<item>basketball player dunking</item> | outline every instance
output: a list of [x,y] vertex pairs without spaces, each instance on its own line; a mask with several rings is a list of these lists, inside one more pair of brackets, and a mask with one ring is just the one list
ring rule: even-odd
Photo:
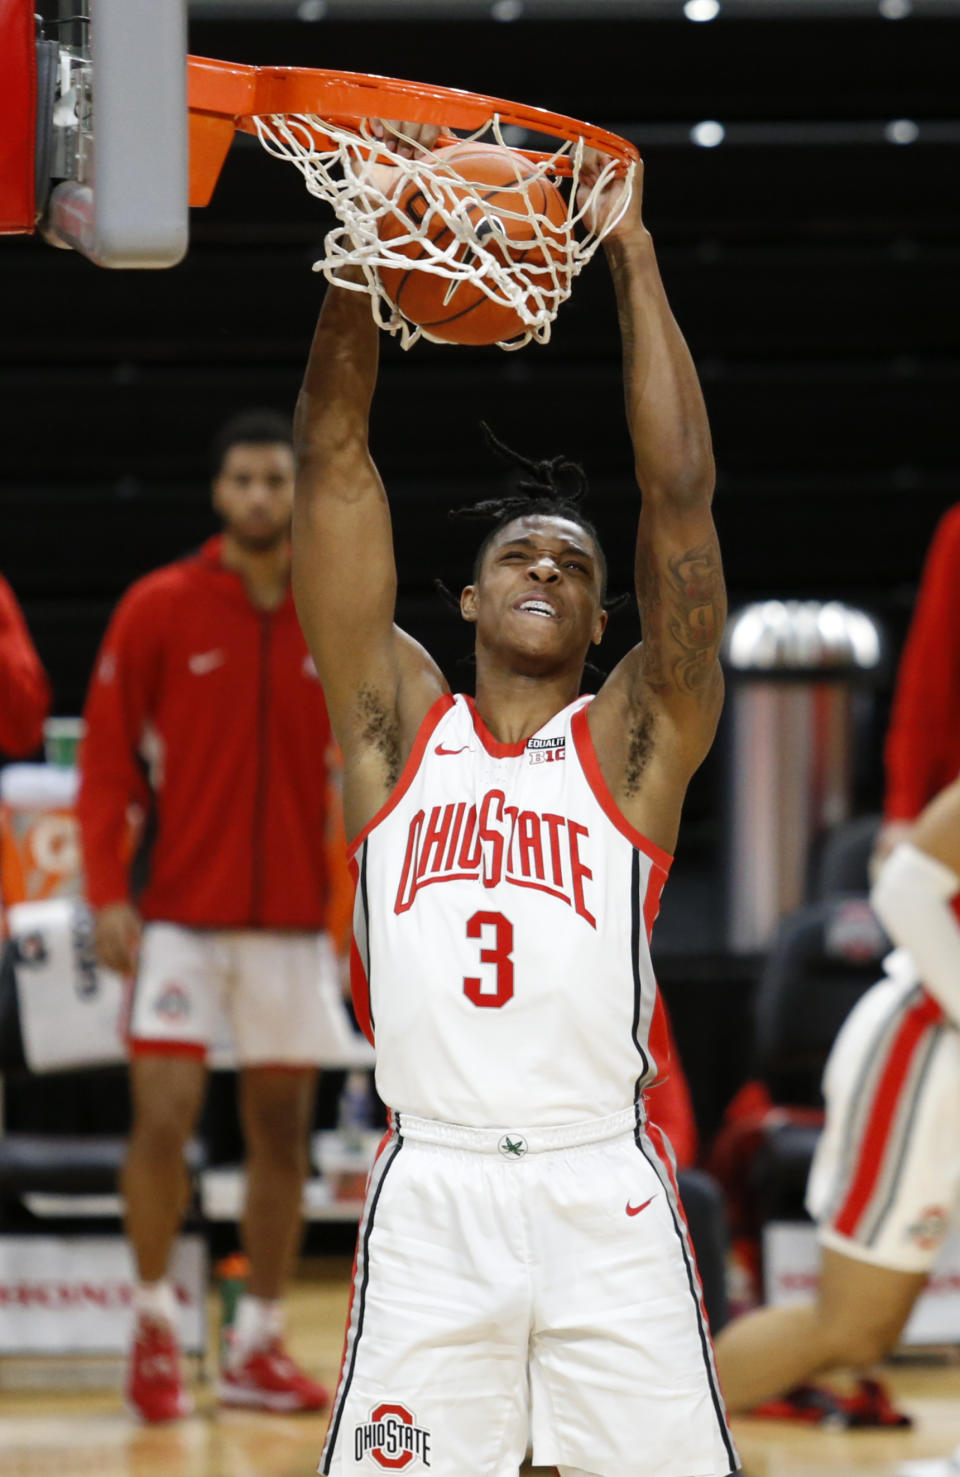
[[[668,1147],[645,1122],[642,1089],[657,1071],[645,1041],[656,995],[648,942],[675,843],[684,791],[713,739],[723,696],[717,653],[726,603],[711,505],[714,471],[706,413],[691,358],[667,304],[637,195],[606,243],[620,314],[629,426],[642,495],[635,578],[645,640],[622,660],[594,699],[577,696],[587,652],[604,635],[604,557],[592,527],[552,483],[560,462],[536,464],[530,495],[509,501],[481,548],[460,609],[476,629],[476,699],[453,695],[429,654],[393,624],[396,580],[388,503],[368,449],[368,416],[377,374],[377,331],[364,295],[337,287],[327,292],[298,404],[294,571],[296,601],[345,759],[345,804],[357,882],[354,980],[359,1015],[377,1042],[377,1083],[392,1122],[371,1175],[361,1225],[344,1360],[320,1470],[326,1473],[429,1470],[441,1477],[516,1475],[529,1441],[536,1464],[604,1476],[719,1477],[736,1469]],[[596,207],[605,214],[620,194],[614,183]]]

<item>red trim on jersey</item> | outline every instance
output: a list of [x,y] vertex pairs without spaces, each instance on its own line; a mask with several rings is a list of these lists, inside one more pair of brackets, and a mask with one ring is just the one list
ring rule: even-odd
[[620,811],[611,793],[601,770],[589,728],[587,715],[589,704],[586,704],[573,715],[571,722],[571,733],[581,766],[597,801],[613,825],[637,848],[645,853],[663,872],[665,881],[673,860],[672,856],[636,830]]
[[373,1047],[375,1042],[370,1009],[370,986],[356,943],[351,941],[350,972],[351,994],[357,1022],[363,1034]]
[[431,736],[442,717],[454,704],[454,697],[447,692],[437,699],[427,712],[419,728],[412,748],[398,780],[386,802],[351,843],[347,852],[348,859],[352,858],[373,829],[381,823],[399,803],[410,786],[416,774]]
[[655,865],[651,870],[646,889],[643,908],[643,915],[648,944],[651,942],[653,928],[659,913],[662,892],[667,880],[667,872],[661,869],[659,865]]
[[677,1178],[674,1167],[674,1159],[663,1132],[657,1125],[648,1120],[646,1127],[646,1134],[668,1176],[676,1202],[676,1210],[683,1229],[686,1245],[696,1281],[696,1293],[705,1331],[712,1344],[712,1337],[703,1294],[703,1288],[695,1251],[681,1197]]
[[474,698],[464,695],[473,721],[475,731],[484,748],[492,757],[501,758],[517,757],[523,755],[527,742],[527,737],[516,743],[503,743],[495,738],[484,722],[477,709]]
[[837,1233],[853,1237],[860,1219],[875,1193],[890,1135],[900,1106],[903,1087],[909,1076],[918,1047],[928,1027],[943,1019],[943,1013],[937,1002],[926,996],[906,1013],[893,1041],[885,1065],[875,1088],[873,1102],[860,1148],[856,1173],[846,1197],[832,1223]]
[[131,1037],[127,1043],[129,1055],[136,1058],[152,1055],[181,1056],[206,1059],[208,1047],[203,1043],[185,1041]]
[[697,1130],[689,1088],[673,1035],[668,1011],[661,992],[657,989],[647,1042],[648,1056],[656,1063],[657,1077],[643,1089],[649,1120],[656,1124],[673,1149],[678,1168],[683,1169],[692,1167],[696,1161],[698,1152]]
[[[375,1044],[371,1018],[369,981],[354,937],[351,933],[350,958],[350,973],[351,993],[355,1015],[360,1029],[371,1045]],[[354,856],[349,856],[348,864],[354,887],[355,895],[359,885],[359,866]],[[368,941],[370,926],[369,918],[364,918]]]

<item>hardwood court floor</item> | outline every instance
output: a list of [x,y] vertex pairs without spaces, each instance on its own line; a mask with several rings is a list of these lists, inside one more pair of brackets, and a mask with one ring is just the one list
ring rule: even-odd
[[[196,1383],[197,1415],[172,1427],[139,1426],[124,1411],[118,1390],[82,1390],[69,1383],[58,1389],[30,1390],[10,1387],[30,1372],[28,1366],[0,1360],[0,1477],[207,1477],[309,1477],[317,1463],[326,1426],[326,1416],[288,1417],[217,1411],[210,1382]],[[944,1455],[960,1443],[960,1366],[929,1368],[911,1365],[891,1367],[888,1380],[899,1402],[916,1418],[913,1431],[841,1433],[805,1429],[793,1424],[740,1420],[733,1427],[748,1477],[892,1477],[899,1461]],[[289,1342],[293,1353],[332,1388],[337,1376],[348,1293],[348,1260],[314,1261],[294,1287],[289,1302]]]

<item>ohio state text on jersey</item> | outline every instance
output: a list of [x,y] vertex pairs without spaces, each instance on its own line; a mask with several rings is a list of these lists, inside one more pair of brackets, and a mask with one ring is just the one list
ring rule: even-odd
[[590,697],[580,697],[524,742],[503,745],[490,735],[469,697],[440,698],[427,715],[392,797],[350,848],[357,888],[354,921],[354,995],[359,1020],[377,1048],[377,1086],[393,1110],[470,1126],[563,1124],[610,1114],[634,1103],[657,1069],[646,1044],[656,991],[648,941],[672,858],[634,830],[619,812],[602,776],[586,720]]

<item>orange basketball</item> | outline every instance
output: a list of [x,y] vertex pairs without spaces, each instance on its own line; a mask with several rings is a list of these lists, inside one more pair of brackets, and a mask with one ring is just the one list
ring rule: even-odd
[[[426,189],[416,180],[410,180],[397,197],[395,210],[381,220],[380,237],[385,243],[407,233],[404,216],[416,227],[426,220],[427,235],[442,251],[456,238],[435,202],[440,199],[446,212],[455,208],[461,200],[478,236],[494,257],[514,265],[522,279],[525,267],[542,268],[554,262],[561,285],[569,285],[564,230],[568,207],[558,188],[522,156],[497,145],[467,142],[435,151],[446,167]],[[457,281],[417,268],[416,263],[428,254],[422,242],[416,241],[396,248],[410,259],[410,268],[379,267],[381,287],[406,319],[438,338],[463,345],[486,345],[517,338],[528,328],[510,304],[493,301],[475,281]],[[532,270],[525,280],[548,291],[552,285],[550,273]],[[455,259],[465,261],[474,252],[470,243],[462,243]],[[538,238],[532,216],[540,216],[542,237]]]

